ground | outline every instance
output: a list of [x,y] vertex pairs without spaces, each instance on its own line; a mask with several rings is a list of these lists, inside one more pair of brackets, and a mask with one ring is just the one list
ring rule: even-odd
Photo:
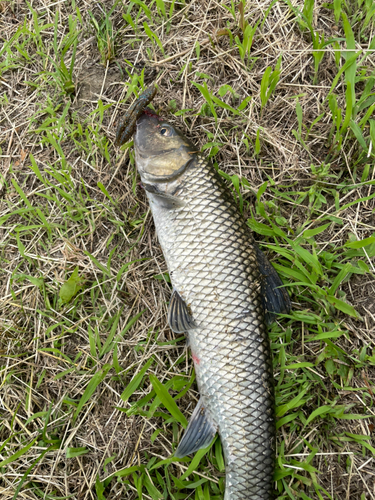
[[375,233],[374,6],[372,0],[334,0],[333,4],[318,0],[228,1],[79,1],[60,2],[0,0],[0,430],[0,490],[2,499],[223,499],[224,467],[219,438],[210,449],[179,461],[170,458],[198,398],[192,361],[183,335],[172,334],[165,318],[171,291],[167,271],[144,193],[135,169],[132,144],[115,147],[115,130],[127,108],[144,88],[156,81],[158,93],[152,105],[206,152],[229,186],[252,231],[288,288],[294,308],[291,314],[278,320],[270,330],[275,372],[278,455],[275,482],[278,499],[375,499],[374,459],[375,349]]

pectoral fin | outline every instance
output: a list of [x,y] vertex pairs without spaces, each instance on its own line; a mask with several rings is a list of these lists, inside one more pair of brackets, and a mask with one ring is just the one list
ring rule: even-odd
[[152,203],[156,203],[158,206],[168,210],[173,210],[185,206],[185,202],[177,197],[166,193],[162,192],[157,186],[143,182],[143,186],[146,191],[153,194]]
[[172,330],[176,333],[182,333],[197,327],[192,316],[190,310],[188,306],[176,290],[174,290],[170,301],[168,313],[168,322]]
[[217,426],[210,418],[204,407],[202,400],[201,398],[192,415],[187,428],[178,446],[174,455],[177,458],[181,458],[209,445],[217,432]]
[[261,275],[261,291],[266,321],[269,326],[276,318],[277,314],[286,314],[290,312],[291,306],[289,295],[276,271],[263,252],[262,252],[256,244],[256,249],[258,264]]

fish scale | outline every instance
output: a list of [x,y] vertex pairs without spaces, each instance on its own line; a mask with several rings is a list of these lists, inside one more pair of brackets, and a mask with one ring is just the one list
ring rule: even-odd
[[183,205],[173,209],[162,208],[155,200],[155,194],[147,192],[155,223],[158,236],[168,267],[173,286],[188,305],[197,327],[187,332],[194,360],[198,385],[204,408],[217,425],[222,443],[226,466],[225,500],[266,500],[271,498],[275,448],[274,397],[272,361],[260,293],[260,276],[255,247],[249,230],[212,165],[206,162],[201,155],[196,155],[189,165],[174,196],[183,201]]

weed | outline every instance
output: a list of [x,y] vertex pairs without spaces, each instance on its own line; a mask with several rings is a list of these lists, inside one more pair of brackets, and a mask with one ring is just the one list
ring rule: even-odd
[[100,54],[102,64],[105,65],[111,62],[115,57],[115,44],[118,33],[114,31],[113,24],[111,20],[111,16],[113,12],[115,5],[108,13],[104,13],[101,19],[98,21],[95,17],[92,12],[89,12],[91,23],[94,29],[95,33],[98,50]]
[[260,92],[261,106],[262,108],[266,105],[268,101],[275,89],[279,80],[280,76],[280,70],[281,66],[282,56],[280,56],[273,71],[271,67],[267,67],[267,68],[263,75],[260,87]]

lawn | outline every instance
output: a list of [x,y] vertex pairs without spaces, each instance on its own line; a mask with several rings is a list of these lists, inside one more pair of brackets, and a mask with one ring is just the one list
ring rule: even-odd
[[375,500],[375,5],[372,0],[264,0],[90,1],[0,0],[0,499],[81,500],[166,499],[223,500],[225,469],[219,438],[207,449],[180,460],[171,458],[199,396],[191,358],[184,336],[172,333],[165,318],[172,288],[145,195],[136,171],[132,141],[119,148],[114,145],[116,128],[129,106],[147,86],[156,83],[159,90],[151,105],[204,151],[226,182],[257,241],[279,273],[290,294],[294,309],[269,328],[274,362],[278,446],[275,485],[278,499]]

